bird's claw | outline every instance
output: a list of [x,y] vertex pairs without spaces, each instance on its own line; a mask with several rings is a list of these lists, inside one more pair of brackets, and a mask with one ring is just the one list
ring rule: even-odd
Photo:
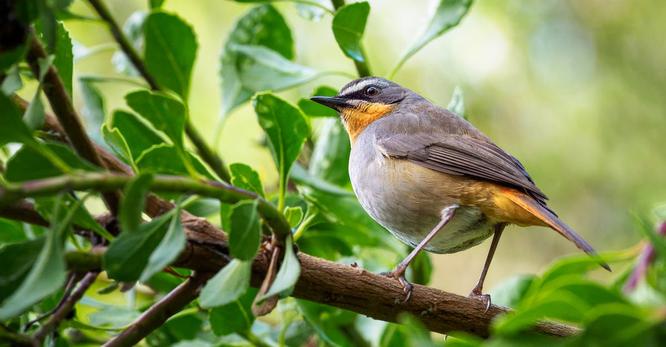
[[483,294],[480,292],[472,291],[469,296],[471,298],[479,300],[483,303],[484,303],[485,307],[484,313],[488,312],[492,304],[491,300],[491,296],[488,294]]
[[397,270],[386,272],[382,272],[378,274],[391,278],[397,279],[403,287],[403,292],[405,293],[405,297],[402,301],[402,303],[407,303],[411,298],[412,293],[413,289],[413,285],[405,279],[405,271],[400,271],[400,269],[395,269]]

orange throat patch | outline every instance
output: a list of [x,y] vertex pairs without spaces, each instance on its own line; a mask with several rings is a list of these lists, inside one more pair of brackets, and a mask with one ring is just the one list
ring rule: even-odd
[[358,135],[368,126],[375,121],[385,116],[395,108],[395,105],[390,104],[370,103],[363,103],[356,107],[345,109],[341,112],[342,119],[351,141],[353,145]]

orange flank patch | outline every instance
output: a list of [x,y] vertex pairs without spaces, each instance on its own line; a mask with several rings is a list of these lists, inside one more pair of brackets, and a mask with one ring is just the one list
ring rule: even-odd
[[538,203],[529,201],[533,199],[514,189],[487,182],[481,182],[477,181],[469,186],[468,190],[462,198],[463,204],[467,204],[479,207],[483,212],[488,217],[499,222],[506,222],[523,226],[533,225],[542,226],[546,226],[547,222],[544,217],[543,212],[537,207]]
[[341,114],[346,129],[350,137],[352,143],[355,142],[356,137],[369,125],[375,121],[383,117],[389,113],[394,109],[394,105],[389,104],[373,103],[364,102],[354,108],[349,108],[342,111]]

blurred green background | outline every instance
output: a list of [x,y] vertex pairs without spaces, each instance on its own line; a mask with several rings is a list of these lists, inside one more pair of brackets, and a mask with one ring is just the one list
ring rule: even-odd
[[[440,105],[447,105],[455,85],[463,88],[468,119],[524,164],[536,182],[550,196],[553,209],[600,251],[627,247],[639,240],[631,213],[645,214],[665,199],[666,145],[666,50],[664,35],[666,31],[666,2],[654,0],[514,1],[477,1],[461,24],[413,56],[394,79]],[[221,107],[219,68],[220,52],[235,19],[253,6],[218,0],[197,1],[167,0],[164,10],[178,14],[194,27],[199,45],[190,96],[191,113],[195,124],[211,142],[214,138]],[[372,7],[364,41],[374,75],[387,75],[403,51],[423,31],[434,3],[426,0],[412,1],[370,1]],[[577,251],[570,243],[547,229],[510,227],[500,245],[485,286],[489,289],[509,275],[538,272],[557,257]],[[293,30],[298,64],[355,74],[354,65],[339,50],[330,29],[331,17],[326,15],[317,23],[300,17],[294,4],[276,3]],[[256,168],[269,187],[275,184],[277,176],[269,152],[259,145],[263,136],[250,105],[246,105],[234,111],[226,121],[217,148],[228,163],[245,162]],[[488,243],[458,254],[433,256],[436,271],[431,285],[466,295],[476,282],[488,248]],[[87,48],[108,44],[112,40],[102,23],[68,21],[66,25],[74,41]],[[106,49],[99,53],[79,59],[75,65],[75,77],[86,75],[119,76],[111,63],[114,49]],[[324,84],[339,88],[351,79],[338,75],[318,79],[280,95],[293,102],[311,93],[315,87]],[[111,82],[102,88],[109,111],[126,107],[122,96],[134,86]],[[123,23],[134,11],[145,10],[146,0],[107,1],[114,17]],[[91,15],[86,3],[75,0],[72,12]],[[79,91],[74,91],[77,107],[84,105]]]

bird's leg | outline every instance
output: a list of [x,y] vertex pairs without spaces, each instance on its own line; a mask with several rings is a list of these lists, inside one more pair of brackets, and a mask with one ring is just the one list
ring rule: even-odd
[[406,295],[404,302],[406,302],[410,299],[413,287],[412,284],[407,281],[405,277],[406,269],[416,256],[437,234],[453,217],[457,208],[460,206],[456,205],[452,205],[442,210],[442,217],[440,221],[426,236],[411,252],[393,271],[384,274],[399,280],[403,287],[403,289]]
[[482,293],[483,285],[494,254],[499,242],[499,240],[506,225],[507,224],[502,223],[496,225],[491,244],[482,272],[478,281],[476,285],[470,294],[470,297],[475,297],[480,299],[486,304],[486,313],[490,307],[491,303],[490,295]]

